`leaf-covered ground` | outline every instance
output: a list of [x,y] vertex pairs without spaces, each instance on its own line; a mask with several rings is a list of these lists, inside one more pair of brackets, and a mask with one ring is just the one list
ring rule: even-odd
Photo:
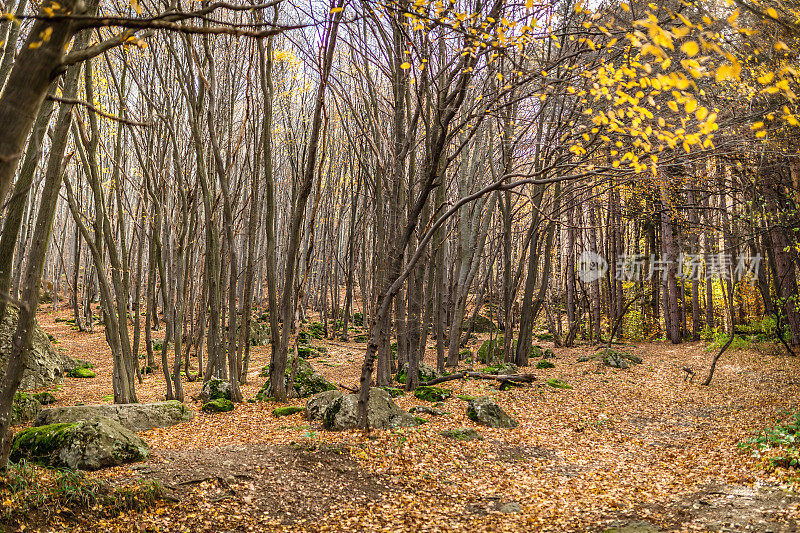
[[[455,393],[441,408],[449,413],[438,417],[423,415],[429,421],[419,427],[394,431],[328,433],[308,424],[302,413],[280,418],[273,417],[274,403],[243,403],[230,413],[206,415],[194,401],[195,417],[188,423],[142,433],[154,453],[147,463],[90,474],[119,483],[141,478],[159,478],[170,498],[150,510],[101,521],[55,522],[51,527],[109,531],[557,531],[599,531],[635,520],[646,521],[665,531],[797,531],[800,500],[782,489],[791,488],[791,473],[765,470],[761,462],[737,450],[736,444],[798,408],[800,360],[753,350],[728,352],[721,358],[711,387],[699,386],[712,356],[703,342],[680,344],[648,343],[624,348],[643,357],[644,363],[627,370],[615,370],[594,362],[576,363],[578,356],[596,351],[598,347],[556,348],[555,369],[531,370],[538,378],[535,384],[502,392],[490,381],[464,380],[443,384]],[[58,405],[111,402],[111,360],[102,332],[78,333],[50,313],[40,316],[40,323],[69,355],[96,363],[97,379],[69,379],[57,394]],[[311,363],[333,382],[350,386],[357,382],[364,345],[319,340],[329,351]],[[466,403],[455,395],[489,395],[521,423],[515,430],[476,427],[465,415]],[[268,357],[268,348],[255,347],[244,398],[253,398],[264,381],[258,374]],[[137,392],[141,402],[163,400],[165,388],[161,371],[145,377]],[[465,442],[444,439],[441,430],[464,427],[477,428],[484,440]],[[556,389],[543,384],[550,377],[572,384],[573,390]],[[404,409],[424,403],[408,395],[395,400]],[[694,384],[683,382],[685,365],[699,372]],[[200,383],[186,383],[187,396],[198,395]],[[433,366],[431,349],[426,361]]]

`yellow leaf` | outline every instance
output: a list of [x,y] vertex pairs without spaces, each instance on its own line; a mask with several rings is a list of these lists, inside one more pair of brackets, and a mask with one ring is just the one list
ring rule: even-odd
[[757,78],[758,83],[765,85],[771,82],[774,77],[774,72],[770,71],[761,76]]
[[335,7],[337,8],[332,8],[330,11],[330,13],[335,14],[333,13],[338,13],[342,11],[343,11],[343,7]]
[[689,56],[694,57],[699,51],[699,47],[696,41],[687,41],[681,46],[681,50]]
[[405,62],[400,65],[400,67],[401,69],[406,70],[410,68],[411,68],[411,64],[409,62]]

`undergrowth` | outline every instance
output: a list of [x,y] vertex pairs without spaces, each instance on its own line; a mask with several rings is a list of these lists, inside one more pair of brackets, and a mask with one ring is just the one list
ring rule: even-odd
[[58,470],[44,468],[22,461],[18,463],[9,463],[5,473],[0,476],[0,524],[16,526],[32,521],[47,522],[49,518],[59,514],[66,519],[72,516],[115,517],[125,512],[142,510],[153,506],[161,496],[161,485],[153,480],[141,480],[130,486],[113,487],[102,481],[87,479],[82,472],[69,469]]
[[800,428],[800,413],[794,413],[783,417],[783,421],[777,425],[763,429],[754,436],[737,444],[738,448],[744,452],[750,452],[753,457],[763,461],[767,470],[784,469],[789,471],[789,477],[796,480],[800,471]]

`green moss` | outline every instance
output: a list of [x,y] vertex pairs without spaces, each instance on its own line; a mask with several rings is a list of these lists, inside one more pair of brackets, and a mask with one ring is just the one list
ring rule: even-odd
[[547,385],[548,385],[555,388],[564,389],[573,389],[573,387],[565,382],[561,380],[553,378],[554,379],[549,379],[546,381]]
[[29,428],[17,433],[13,438],[10,457],[11,461],[17,462],[24,458],[29,461],[47,465],[51,465],[53,458],[53,452],[63,446],[70,438],[73,430],[77,427],[79,423],[59,423]]
[[229,400],[220,398],[208,402],[202,406],[202,411],[208,413],[215,413],[226,412],[234,410],[235,406],[233,402]]
[[424,424],[428,422],[428,420],[418,416],[414,416],[414,419],[417,425],[421,425]]
[[430,386],[421,386],[416,389],[414,393],[415,397],[422,400],[432,402],[444,401],[452,395],[452,390]]
[[32,394],[33,398],[43,405],[47,405],[55,403],[57,401],[55,397],[52,393],[48,392],[42,392],[38,393]]
[[475,397],[468,395],[457,395],[456,397],[464,401],[470,401],[475,399]]
[[503,363],[484,368],[482,372],[489,374],[498,375],[504,375],[513,374],[518,371],[518,367],[513,363]]
[[388,392],[390,396],[390,397],[395,398],[401,396],[402,396],[406,393],[402,389],[393,387],[387,387],[389,386],[385,387],[382,387],[382,389]]
[[369,336],[361,334],[363,335],[358,335],[354,337],[353,336],[353,341],[359,343],[367,343],[368,341],[368,337]]
[[554,368],[555,366],[556,365],[551,362],[546,360],[542,360],[537,363],[536,368],[537,369],[545,369]]
[[451,439],[464,441],[477,440],[482,440],[483,437],[475,430],[471,428],[458,428],[456,429],[452,429],[441,432],[440,435]]
[[276,417],[289,416],[296,413],[306,410],[302,407],[296,406],[285,406],[283,407],[278,407],[273,410],[273,415]]
[[357,312],[352,315],[352,320],[354,325],[361,327],[363,327],[364,323],[364,321],[363,323],[364,317],[362,313]]
[[79,366],[69,371],[67,374],[69,377],[78,378],[92,378],[96,377],[96,373],[88,367],[83,366]]
[[[336,389],[335,385],[327,380],[320,374],[316,372],[309,362],[301,357],[298,361],[293,384],[294,395],[301,398],[307,397],[318,393]],[[257,394],[255,399],[262,401],[271,396],[270,392],[271,386],[269,378]],[[284,379],[288,389],[292,370],[292,361],[289,361],[285,370]],[[268,376],[269,369],[267,365],[261,372]]]

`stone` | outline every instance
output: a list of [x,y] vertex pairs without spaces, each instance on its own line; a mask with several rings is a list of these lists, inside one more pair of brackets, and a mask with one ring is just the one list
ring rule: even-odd
[[431,386],[419,386],[414,392],[415,397],[422,400],[432,402],[439,402],[448,399],[452,394],[451,390],[443,388]]
[[513,363],[503,363],[487,367],[483,369],[484,373],[496,375],[507,375],[514,374],[518,372],[518,366]]
[[[42,388],[62,384],[67,371],[75,366],[74,360],[54,349],[44,332],[37,323],[33,329],[31,350],[25,362],[22,379],[19,388],[25,390]],[[19,313],[17,307],[9,304],[4,318],[0,323],[0,375],[5,374],[8,363],[8,356],[11,352],[11,341],[17,325]]]
[[96,377],[96,373],[91,369],[85,366],[79,366],[72,369],[67,372],[67,376],[74,378],[92,378]]
[[193,413],[185,404],[175,400],[161,402],[125,404],[68,406],[43,409],[35,419],[34,426],[41,426],[59,423],[69,423],[87,420],[97,417],[109,419],[134,432],[146,431],[154,428],[167,427],[191,420]]
[[217,399],[225,399],[230,400],[231,398],[230,384],[228,381],[214,378],[204,383],[200,396],[201,400],[204,404]]
[[337,399],[342,397],[343,393],[338,390],[330,390],[315,395],[309,399],[306,405],[305,412],[306,417],[308,421],[322,420],[324,414],[328,407]]
[[501,428],[517,428],[518,422],[512,418],[496,403],[489,397],[483,396],[474,399],[469,402],[466,411],[468,418],[477,423],[488,427]]
[[14,396],[11,412],[11,425],[15,425],[27,422],[34,419],[42,409],[41,403],[31,394],[24,392],[17,392]]
[[[291,377],[292,367],[292,361],[288,362],[285,372],[285,381],[288,391],[288,396],[294,398],[305,398],[319,393],[336,389],[336,386],[316,371],[308,361],[299,357],[294,378],[293,386],[289,388],[289,381]],[[257,400],[264,401],[270,397],[270,390],[271,386],[268,378],[256,396]]]
[[574,388],[562,380],[553,378],[546,381],[546,384],[553,388],[562,389],[572,390]]
[[539,361],[536,366],[535,368],[538,369],[545,369],[554,368],[555,364],[549,361],[543,359],[543,360]]
[[408,411],[415,414],[426,414],[432,416],[441,416],[449,413],[443,410],[434,407],[422,406],[415,406]]
[[501,505],[498,509],[498,511],[505,514],[510,514],[522,512],[522,508],[519,503],[515,502],[508,502]]
[[[423,383],[432,380],[439,376],[436,370],[422,363],[418,367],[418,382]],[[405,363],[395,376],[395,380],[401,383],[406,383],[408,369],[408,365]]]
[[13,439],[10,458],[15,463],[23,459],[52,467],[68,467],[73,469],[94,470],[145,460],[149,455],[149,449],[146,443],[134,433],[113,420],[100,417],[95,417],[89,420],[32,427],[16,434]]
[[235,404],[231,401],[227,399],[219,398],[210,401],[206,403],[202,406],[202,411],[208,413],[215,413],[228,412],[234,410]]
[[404,395],[405,391],[399,388],[384,386],[386,387],[381,387],[381,388],[389,393],[392,398],[396,398]]
[[[482,315],[479,315],[475,317],[473,325],[473,332],[478,333],[488,333],[494,331],[498,329],[492,320]],[[465,320],[462,326],[462,330],[466,331],[469,326],[469,321]]]
[[49,405],[57,402],[55,397],[52,393],[48,392],[42,392],[31,394],[31,396],[37,400],[40,404],[45,405]]
[[273,416],[278,417],[289,416],[296,413],[304,411],[304,407],[294,406],[285,406],[281,407],[278,407],[273,410]]
[[473,428],[460,428],[456,429],[452,429],[441,432],[440,435],[451,439],[464,441],[479,440],[483,439],[482,435]]
[[[379,388],[371,388],[367,405],[367,417],[370,428],[375,429],[384,429],[402,427],[412,427],[420,424],[412,415],[398,407],[387,392]],[[335,399],[325,411],[322,419],[324,429],[334,431],[358,428],[358,394],[347,394]]]
[[607,366],[620,369],[628,369],[633,364],[641,364],[643,359],[639,356],[622,352],[609,348],[605,348],[593,355],[583,355],[576,362],[601,361]]

